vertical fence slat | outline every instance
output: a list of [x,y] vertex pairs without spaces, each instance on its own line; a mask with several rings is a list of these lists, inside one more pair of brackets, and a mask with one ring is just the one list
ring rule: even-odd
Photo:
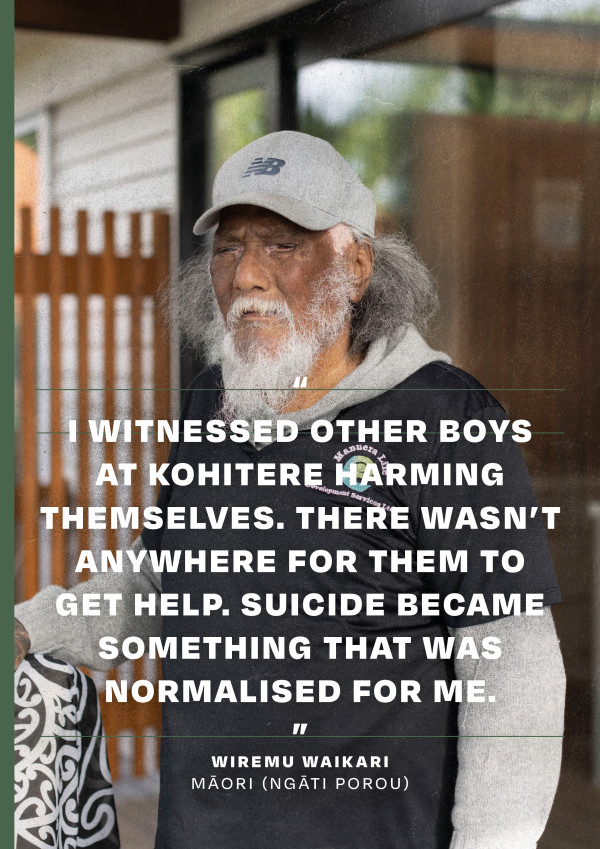
[[[104,418],[110,422],[115,419],[115,337],[114,330],[115,308],[115,294],[117,285],[114,246],[114,213],[104,212],[104,246],[102,256],[102,289],[104,296]],[[107,752],[114,779],[119,777],[118,738],[110,735],[107,739]],[[116,462],[116,443],[106,441],[104,460],[114,466]],[[108,518],[116,500],[113,486],[109,485],[105,487],[105,502]],[[116,531],[109,527],[106,532],[106,548],[113,551],[116,547]],[[110,679],[116,679],[116,672],[113,670],[106,676]]]
[[[154,419],[164,418],[169,419],[171,410],[171,394],[167,389],[171,386],[170,367],[170,330],[167,316],[161,316],[159,311],[157,293],[155,289],[153,308],[153,386],[159,390],[153,392]],[[169,260],[170,249],[169,216],[162,213],[153,213],[153,275],[157,288],[166,282],[170,271]],[[154,442],[154,461],[159,462],[167,459],[168,445],[162,446],[157,442]],[[160,767],[160,746],[157,738],[156,763]],[[157,705],[157,714],[156,727],[160,729],[159,716],[160,705]],[[157,675],[161,675],[160,664]]]
[[[170,386],[170,352],[169,329],[166,317],[161,316],[155,295],[153,314],[154,318],[154,343],[153,347],[154,365],[154,385],[159,391],[153,393],[154,397],[154,410],[155,418],[170,418],[170,394],[167,390]],[[154,246],[154,277],[162,285],[168,278],[169,270],[169,219],[166,214],[156,213],[153,216]]]
[[[110,422],[115,419],[115,335],[114,331],[115,311],[115,295],[117,287],[117,277],[114,248],[114,212],[104,212],[104,246],[102,261],[104,304],[104,418]],[[108,517],[116,502],[114,487],[108,484],[105,488],[105,497]],[[116,465],[116,443],[106,441],[105,449],[105,462]],[[106,533],[106,544],[108,549],[114,550],[116,546],[116,534],[114,529],[108,529]]]
[[[131,215],[131,366],[131,385],[132,389],[131,412],[133,421],[142,417],[142,394],[140,390],[142,386],[142,340],[141,329],[143,298],[143,265],[141,255],[141,215],[137,213]],[[132,489],[132,502],[136,505],[141,505],[143,496],[141,483],[142,478],[141,473],[136,475]],[[136,439],[132,445],[132,462],[137,463],[137,469],[141,471],[142,455],[140,440]]]
[[[145,298],[154,294],[169,272],[169,223],[167,215],[154,214],[155,255],[145,259],[141,253],[141,220],[138,214],[132,216],[132,255],[124,260],[114,256],[114,213],[104,214],[104,250],[100,257],[88,253],[88,219],[85,212],[77,213],[77,256],[74,261],[60,253],[60,220],[58,210],[51,212],[51,244],[49,257],[32,254],[31,212],[22,210],[23,237],[18,279],[21,321],[20,354],[22,460],[18,476],[24,564],[23,593],[27,599],[39,588],[38,518],[42,488],[38,482],[37,415],[37,296],[42,292],[50,295],[50,349],[51,477],[49,496],[52,506],[68,506],[64,470],[63,412],[60,335],[61,302],[66,292],[74,292],[77,299],[78,430],[87,432],[91,403],[89,300],[93,292],[102,294],[104,302],[104,418],[113,421],[120,411],[115,392],[117,355],[129,344],[131,353],[131,419],[144,417],[144,358],[146,349],[142,327]],[[136,736],[134,747],[134,775],[145,774],[143,736],[146,728],[160,729],[160,705],[156,702],[124,706],[108,705],[101,695],[107,735],[118,735],[126,730]],[[152,387],[152,417],[170,419],[170,369],[169,326],[158,317],[155,299],[153,321]],[[92,499],[91,442],[83,432],[78,437],[79,462],[77,504],[88,508]],[[139,467],[131,493],[132,504],[143,506],[144,461],[157,459],[157,442],[145,448],[135,439],[131,446],[131,459]],[[52,579],[66,584],[68,532],[58,528],[52,535]],[[115,298],[120,292],[131,296],[131,339],[116,339]],[[108,736],[107,747],[114,779],[120,775],[118,736]],[[108,484],[102,492],[109,520],[111,508],[117,503],[116,489]],[[121,456],[115,443],[104,443],[104,460],[115,465]],[[90,531],[84,528],[78,532],[78,548],[90,548]],[[113,550],[118,543],[117,529],[107,530],[105,546]],[[142,661],[134,662],[134,678],[146,677]]]
[[32,222],[30,209],[24,207],[21,211],[23,280],[22,293],[22,321],[20,345],[21,361],[21,389],[22,407],[21,440],[22,452],[21,501],[20,508],[23,545],[23,591],[26,599],[32,597],[39,589],[38,558],[38,532],[39,492],[37,468],[37,400],[36,396],[37,374],[36,352],[37,324],[36,274],[32,252]]
[[[131,379],[131,417],[133,421],[142,418],[142,337],[141,330],[144,274],[141,253],[141,217],[139,213],[131,214]],[[135,718],[134,758],[133,769],[135,776],[142,776],[145,770],[144,755],[144,739],[141,735],[147,726],[148,705],[140,704],[141,710],[136,711]],[[132,488],[132,503],[141,507],[143,499],[142,483],[142,451],[140,439],[135,438],[132,443],[132,461],[137,467]],[[144,678],[144,667],[142,659],[135,659],[134,664],[134,679],[138,680]]]
[[[87,212],[79,211],[77,218],[78,270],[77,293],[78,308],[77,313],[78,339],[78,386],[80,390],[77,394],[78,429],[87,433],[80,433],[78,440],[78,503],[86,509],[90,504],[90,438],[87,434],[89,414],[89,339],[88,325],[89,319],[89,305],[88,300],[91,288],[91,275],[90,258],[88,252],[88,231]],[[89,549],[90,534],[86,522],[79,533],[80,549]],[[80,574],[80,579],[88,577],[84,572]]]
[[[50,505],[55,506],[66,506],[62,456],[61,412],[62,407],[61,342],[61,297],[63,289],[64,265],[60,250],[60,214],[58,208],[51,208],[51,224],[49,270],[50,322],[50,410],[50,446],[51,464]],[[52,536],[51,557],[52,583],[65,587],[67,581],[67,573],[65,537],[66,531],[56,523]]]

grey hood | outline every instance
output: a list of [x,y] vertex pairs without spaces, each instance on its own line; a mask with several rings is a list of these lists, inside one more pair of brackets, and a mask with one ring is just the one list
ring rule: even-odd
[[450,357],[443,352],[432,349],[413,325],[406,325],[401,327],[393,337],[381,337],[372,342],[362,363],[312,406],[302,410],[282,415],[285,419],[294,421],[300,430],[306,429],[317,419],[332,420],[341,410],[375,397],[392,388],[429,363],[435,361],[450,362]]

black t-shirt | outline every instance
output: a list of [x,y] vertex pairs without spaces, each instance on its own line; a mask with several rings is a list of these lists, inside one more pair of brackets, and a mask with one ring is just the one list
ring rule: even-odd
[[[318,444],[306,433],[287,443],[275,442],[258,451],[249,443],[175,443],[169,462],[191,464],[275,463],[322,463],[322,483],[315,486],[163,485],[158,504],[163,507],[210,509],[224,520],[221,530],[211,530],[203,512],[206,529],[145,530],[142,537],[148,550],[204,552],[276,550],[275,571],[163,572],[162,593],[188,594],[190,607],[201,612],[208,593],[220,596],[228,615],[219,610],[209,616],[164,616],[163,637],[213,637],[211,660],[208,643],[199,643],[200,659],[163,659],[163,679],[198,688],[202,701],[164,701],[159,818],[156,848],[261,849],[447,849],[452,831],[450,819],[456,774],[457,703],[434,698],[454,680],[452,659],[427,659],[425,646],[448,636],[448,630],[486,622],[507,614],[494,606],[499,595],[525,605],[527,594],[542,594],[544,605],[561,600],[543,529],[530,481],[518,444],[508,435],[499,443],[491,433],[482,442],[440,442],[439,420],[505,420],[501,406],[470,375],[443,363],[431,363],[392,390],[343,411],[335,419],[424,421],[427,442],[343,441],[337,429],[332,439]],[[220,398],[218,369],[203,371],[186,394],[183,418],[205,421],[215,417]],[[376,474],[368,486],[336,483],[335,463],[363,468],[374,463],[381,474],[391,462],[407,467],[405,484],[378,484]],[[318,508],[362,507],[362,528],[345,528],[341,511],[339,525],[316,530]],[[487,571],[480,550],[523,552],[525,567],[519,572]],[[333,567],[316,572],[306,565],[289,572],[289,551],[333,553]],[[458,463],[475,464],[479,484],[445,485],[443,480]],[[436,465],[442,482],[435,485],[411,480],[411,464]],[[372,550],[413,554],[412,571],[401,561],[392,572],[388,553],[375,571]],[[526,508],[527,530],[503,529],[506,507]],[[249,507],[250,529],[233,529],[224,508]],[[482,484],[482,467],[491,462],[501,464],[504,486]],[[268,506],[272,511],[273,528],[251,527],[255,509]],[[263,658],[263,638],[280,638],[281,658]],[[383,506],[386,528],[367,527],[366,512]],[[434,551],[434,571],[417,571],[418,551]],[[337,551],[352,552],[353,569],[336,570]],[[424,596],[440,598],[440,613],[423,611],[419,606]],[[297,637],[310,644],[310,658],[289,652]],[[297,506],[314,508],[309,528],[303,530]],[[225,646],[225,637],[245,641],[246,657]],[[427,527],[438,511],[450,521],[448,530]],[[379,687],[380,700],[370,696],[355,701],[357,685],[373,695],[379,681],[390,682]],[[318,681],[334,682],[323,692],[338,696],[332,701],[319,701]],[[315,701],[298,701],[298,681],[310,681],[301,692]],[[267,595],[272,594],[272,611],[285,610],[283,616],[265,612]],[[455,527],[460,509],[471,508],[460,528]],[[393,508],[406,508],[404,527],[389,527],[405,515]],[[349,608],[341,613],[336,601],[345,594]],[[273,693],[291,695],[290,701],[274,701]],[[481,528],[483,519],[492,524],[499,519],[498,529]],[[331,637],[336,637],[337,660],[332,659]],[[260,602],[261,616],[246,615]],[[408,606],[400,616],[399,595]],[[467,571],[456,568],[466,556]],[[477,598],[476,612],[467,608]]]

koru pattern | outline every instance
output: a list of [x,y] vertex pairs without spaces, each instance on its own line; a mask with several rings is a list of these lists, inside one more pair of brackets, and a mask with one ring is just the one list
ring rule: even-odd
[[15,674],[15,849],[80,849],[87,846],[96,849],[119,849],[119,840],[113,792],[97,695],[93,681],[68,663],[43,655],[27,655]]

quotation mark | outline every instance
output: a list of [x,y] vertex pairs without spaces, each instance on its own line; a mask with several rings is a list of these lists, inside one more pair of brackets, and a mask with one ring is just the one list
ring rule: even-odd
[[307,728],[307,724],[296,724],[296,722],[293,726],[293,734],[296,735],[304,735],[305,733]]
[[306,388],[307,384],[307,376],[297,376],[294,381],[293,388],[296,389],[302,388]]

